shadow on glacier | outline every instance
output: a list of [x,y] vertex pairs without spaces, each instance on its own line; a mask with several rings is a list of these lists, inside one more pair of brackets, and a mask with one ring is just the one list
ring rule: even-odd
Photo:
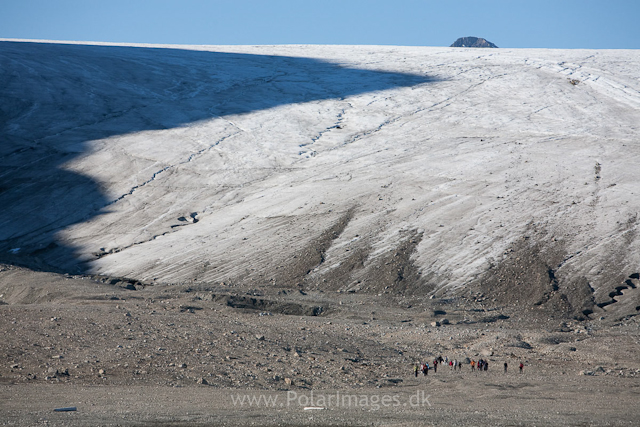
[[0,207],[0,262],[13,262],[44,270],[78,272],[83,270],[78,248],[60,242],[55,234],[74,224],[90,220],[112,201],[94,180],[63,167],[70,161],[89,152],[91,141],[134,132],[172,128],[211,118],[248,113],[288,104],[345,97],[362,93],[423,84],[434,81],[427,76],[352,68],[312,58],[196,51],[192,50],[38,43],[0,42]]

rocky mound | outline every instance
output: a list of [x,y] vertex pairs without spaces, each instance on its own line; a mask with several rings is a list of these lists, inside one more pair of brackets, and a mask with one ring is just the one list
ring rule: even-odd
[[495,44],[483,38],[473,37],[461,37],[456,40],[450,47],[463,47],[484,48],[499,48]]

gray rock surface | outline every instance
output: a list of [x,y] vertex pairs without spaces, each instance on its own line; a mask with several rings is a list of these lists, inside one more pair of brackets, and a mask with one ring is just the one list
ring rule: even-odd
[[499,47],[483,38],[473,37],[462,37],[457,39],[450,47],[461,47],[482,48],[497,48]]

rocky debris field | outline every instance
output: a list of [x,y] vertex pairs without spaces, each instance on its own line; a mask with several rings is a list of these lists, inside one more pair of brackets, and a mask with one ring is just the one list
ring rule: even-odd
[[[437,423],[450,419],[446,411],[458,412],[451,419],[463,426],[477,423],[502,424],[512,419],[544,424],[571,425],[578,419],[591,417],[590,424],[606,424],[609,416],[616,425],[639,415],[631,403],[623,413],[593,411],[603,405],[595,398],[608,389],[606,403],[615,395],[632,401],[640,390],[639,333],[637,316],[614,322],[604,320],[576,321],[506,308],[487,308],[483,296],[449,298],[411,298],[293,289],[243,289],[229,284],[148,285],[125,279],[35,272],[6,264],[0,268],[0,324],[2,328],[0,379],[4,425],[31,425],[42,418],[59,425],[97,421],[128,425],[153,421],[160,425],[223,423],[245,425],[259,413],[266,423],[323,424],[368,423],[422,425],[420,416]],[[429,409],[413,407],[347,408],[326,404],[309,419],[303,407],[310,394],[353,393],[375,399],[385,394],[407,401],[419,390],[431,395]],[[234,408],[231,396],[266,394],[287,403],[289,411],[257,406]],[[441,356],[464,363],[457,372],[445,365],[415,379],[412,366]],[[489,361],[488,372],[472,372],[465,358]],[[55,406],[77,406],[76,414],[50,414]],[[109,396],[128,396],[122,404],[104,401]],[[48,397],[33,408],[30,402],[44,392]],[[505,403],[515,399],[531,412],[519,409]],[[114,413],[106,413],[98,404],[121,408]],[[546,404],[559,410],[545,418]],[[175,392],[183,396],[173,409]],[[133,390],[139,390],[146,398],[137,399]],[[521,361],[525,368],[521,375],[517,368]],[[503,363],[508,362],[508,373],[503,372]]]

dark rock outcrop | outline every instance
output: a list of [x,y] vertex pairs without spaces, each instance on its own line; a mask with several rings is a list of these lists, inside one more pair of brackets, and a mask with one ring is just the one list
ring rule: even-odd
[[485,48],[499,48],[491,42],[490,42],[483,38],[471,37],[461,37],[454,42],[450,47],[462,47]]

